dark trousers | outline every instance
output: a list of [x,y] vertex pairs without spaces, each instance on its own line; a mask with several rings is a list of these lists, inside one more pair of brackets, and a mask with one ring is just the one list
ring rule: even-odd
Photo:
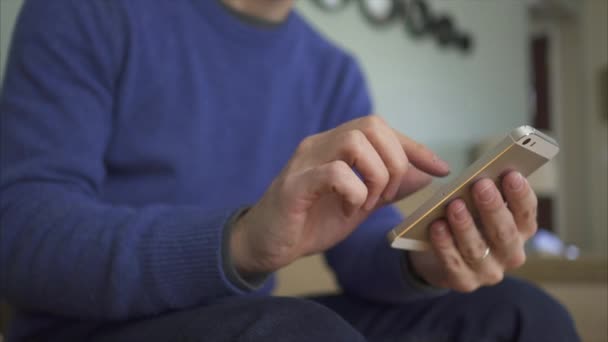
[[187,341],[197,342],[202,341],[218,342],[233,341],[253,342],[280,341],[292,342],[311,341],[351,342],[366,341],[382,342],[401,341],[429,342],[438,341],[464,341],[468,342],[485,341],[579,341],[573,322],[563,307],[542,291],[522,281],[507,279],[497,286],[484,288],[470,294],[451,293],[437,298],[417,300],[403,304],[381,304],[367,301],[346,295],[329,296],[304,299],[273,297],[252,297],[223,299],[207,306],[113,326],[106,326],[88,339],[95,342],[123,342],[144,341],[148,342]]

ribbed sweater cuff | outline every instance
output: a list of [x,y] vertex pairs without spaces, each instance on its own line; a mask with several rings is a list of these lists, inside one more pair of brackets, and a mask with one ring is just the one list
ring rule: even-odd
[[231,258],[230,243],[230,237],[234,226],[237,220],[248,211],[250,207],[245,207],[236,211],[229,219],[224,229],[223,245],[222,249],[223,271],[226,276],[233,285],[244,291],[252,291],[260,289],[269,278],[272,273],[263,273],[247,277],[243,277],[237,270]]
[[163,221],[173,223],[169,226],[155,228],[148,236],[143,237],[145,249],[143,260],[145,264],[141,268],[145,272],[143,282],[152,291],[151,295],[164,299],[168,303],[158,303],[175,307],[180,307],[190,304],[195,300],[199,302],[220,297],[244,294],[248,292],[231,283],[224,272],[222,255],[223,233],[227,223],[234,213],[234,209],[209,213],[196,208],[186,208],[171,213],[172,219]]
[[419,297],[430,297],[439,296],[447,293],[449,290],[441,288],[436,287],[428,283],[418,275],[412,267],[408,252],[401,253],[401,267],[405,285],[410,293],[414,296]]

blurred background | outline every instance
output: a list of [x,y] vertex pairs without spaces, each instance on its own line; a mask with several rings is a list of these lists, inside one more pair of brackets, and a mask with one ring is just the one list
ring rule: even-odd
[[[366,74],[377,112],[396,128],[431,147],[452,165],[453,175],[465,168],[480,151],[512,129],[523,124],[530,124],[557,138],[562,150],[555,160],[531,177],[531,182],[539,196],[539,222],[545,233],[530,246],[530,262],[516,274],[538,283],[555,295],[571,309],[586,341],[608,341],[606,276],[608,249],[608,0],[298,0],[297,10],[328,37],[356,56]],[[336,290],[335,283],[319,257],[311,257],[298,262],[281,272],[278,294],[293,295]],[[0,0],[0,79],[2,75],[13,25],[22,0]],[[434,190],[432,186],[398,204],[406,214]]]

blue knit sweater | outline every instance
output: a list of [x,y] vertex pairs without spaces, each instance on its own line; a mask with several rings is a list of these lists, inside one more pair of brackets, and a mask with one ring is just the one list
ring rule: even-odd
[[[258,290],[245,290],[228,280],[223,265],[222,237],[227,220],[237,209],[255,202],[282,168],[302,138],[373,111],[362,75],[354,59],[322,38],[294,11],[279,27],[265,28],[246,25],[213,0],[30,0],[25,3],[15,31],[0,102],[1,131],[0,218],[0,293],[17,311],[11,336],[15,339],[58,327],[78,331],[102,321],[124,320],[200,305],[218,297],[269,294],[273,277]],[[374,300],[408,299],[417,294],[403,273],[402,255],[388,247],[384,234],[401,220],[393,207],[379,209],[356,232],[325,255],[344,290]]]

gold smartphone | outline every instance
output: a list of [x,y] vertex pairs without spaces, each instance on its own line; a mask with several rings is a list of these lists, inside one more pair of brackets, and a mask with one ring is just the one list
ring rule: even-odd
[[473,215],[477,216],[470,193],[471,186],[478,180],[482,178],[491,178],[498,186],[503,175],[509,171],[517,169],[525,178],[553,158],[559,152],[559,146],[555,140],[530,126],[525,125],[517,128],[512,131],[493,148],[484,154],[466,169],[461,175],[450,182],[440,187],[434,195],[419,207],[400,224],[389,232],[388,237],[389,242],[392,247],[398,249],[423,251],[430,248],[428,241],[428,227],[432,222],[445,216],[445,208],[453,199],[462,198]]

